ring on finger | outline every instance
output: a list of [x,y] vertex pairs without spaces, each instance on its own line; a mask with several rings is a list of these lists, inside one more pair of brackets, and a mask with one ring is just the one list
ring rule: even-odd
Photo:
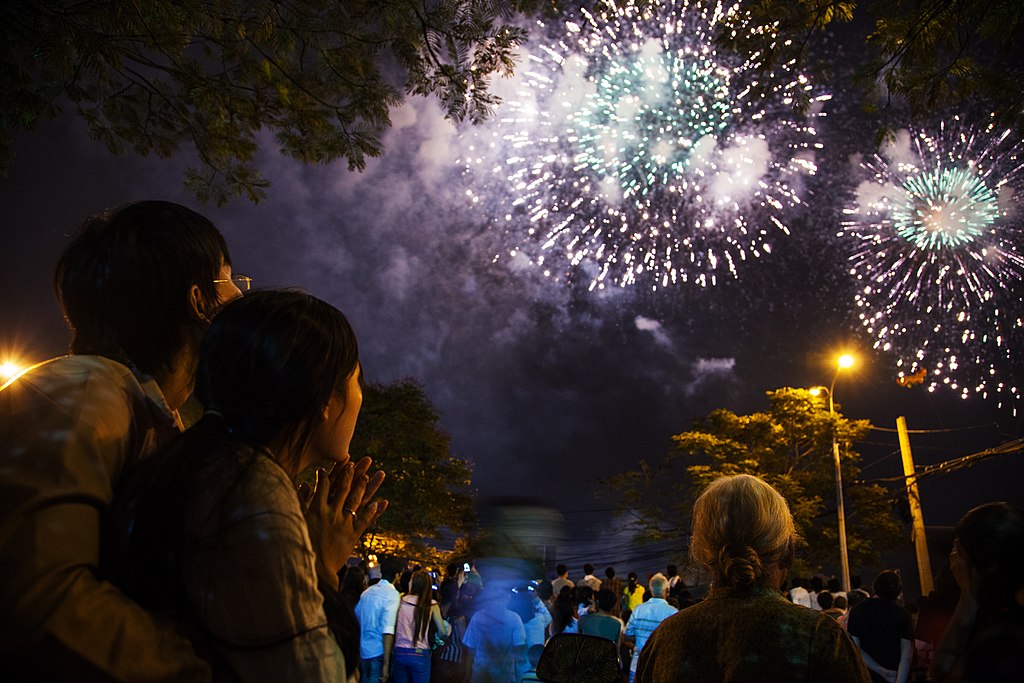
[[347,508],[343,508],[342,511],[345,514],[351,515],[354,519],[357,515],[357,513],[353,510]]

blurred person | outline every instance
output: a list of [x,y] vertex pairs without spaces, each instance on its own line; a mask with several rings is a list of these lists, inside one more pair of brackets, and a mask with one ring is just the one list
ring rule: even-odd
[[601,589],[595,597],[595,612],[580,616],[578,628],[579,633],[598,636],[610,640],[616,644],[616,653],[620,648],[623,639],[624,623],[612,613],[617,602],[615,594],[607,589]]
[[553,604],[552,613],[552,623],[550,627],[551,637],[560,633],[577,633],[577,613],[570,590],[566,590],[557,596]]
[[552,582],[552,591],[555,598],[557,598],[565,587],[570,589],[575,588],[575,583],[568,578],[568,570],[567,566],[563,564],[559,564],[556,568],[556,577]]
[[669,582],[668,598],[676,600],[676,604],[678,607],[680,593],[686,589],[686,585],[682,578],[678,573],[677,565],[669,563],[667,566],[665,575]]
[[903,589],[900,575],[891,569],[880,572],[873,585],[875,596],[863,601],[850,611],[847,621],[847,630],[862,653],[864,661],[871,673],[872,681],[879,683],[887,682],[906,683],[909,679],[913,657],[913,626],[911,615],[897,601]]
[[594,567],[591,563],[586,563],[583,568],[584,572],[584,576],[577,586],[581,585],[589,587],[595,594],[601,589],[602,582],[594,574]]
[[634,572],[630,572],[627,577],[628,581],[622,597],[623,601],[623,611],[628,611],[632,612],[637,606],[643,602],[644,594],[644,587],[638,583],[638,575]]
[[53,284],[72,337],[70,355],[40,363],[0,387],[0,574],[5,578],[0,593],[0,650],[6,681],[92,678],[126,680],[207,680],[211,675],[210,666],[199,658],[182,628],[166,617],[145,610],[104,579],[102,566],[108,562],[108,551],[100,542],[108,533],[108,512],[125,473],[183,429],[178,410],[192,391],[200,339],[219,308],[249,286],[249,278],[234,274],[224,238],[208,219],[178,204],[143,200],[85,220],[58,259]]
[[465,581],[465,567],[469,563],[453,562],[447,565],[445,571],[445,575],[439,587],[439,600],[442,616],[447,617],[448,613],[452,607],[458,600],[459,589]]
[[588,585],[578,585],[575,591],[577,609],[576,612],[578,618],[584,615],[593,611],[594,596],[594,592]]
[[837,597],[841,597],[846,598],[847,596],[846,592],[842,590],[842,584],[838,578],[832,577],[827,580],[826,585],[826,589],[831,595],[834,602]]
[[792,603],[813,609],[812,603],[814,599],[807,589],[807,584],[806,580],[800,577],[794,577],[792,580],[792,587],[789,593],[789,598]]
[[663,621],[677,613],[677,609],[669,604],[666,599],[668,592],[668,580],[662,573],[656,573],[651,579],[649,585],[652,597],[648,600],[637,605],[632,611],[624,631],[625,639],[633,644],[629,676],[630,683],[632,683],[636,675],[640,654],[651,635]]
[[396,683],[429,683],[431,670],[431,654],[433,644],[429,636],[429,627],[432,622],[439,636],[444,639],[450,634],[451,628],[441,615],[438,603],[432,597],[433,588],[432,577],[424,570],[416,570],[410,576],[409,593],[401,598],[396,621],[394,654],[391,669],[391,679]]
[[622,601],[622,597],[625,586],[624,582],[620,579],[616,578],[616,571],[614,567],[608,566],[605,571],[606,578],[602,581],[602,588],[611,591],[615,597],[615,605],[613,609],[610,613],[617,617],[621,615]]
[[644,683],[669,683],[686,680],[738,683],[750,681],[794,681],[840,683],[865,683],[870,679],[855,646],[833,619],[791,603],[778,590],[793,559],[797,534],[786,500],[765,481],[749,475],[722,476],[709,484],[694,503],[690,553],[713,577],[708,598],[665,619],[652,635],[640,654],[635,679]]
[[509,608],[521,618],[526,635],[526,643],[527,649],[535,645],[543,646],[547,642],[549,627],[552,621],[551,614],[536,592],[531,583],[514,589]]
[[808,590],[810,595],[811,608],[817,611],[820,611],[820,606],[817,600],[817,596],[824,588],[824,580],[819,576],[813,576],[810,580],[810,586]]
[[463,643],[472,653],[472,674],[471,679],[473,683],[518,683],[528,670],[526,636],[522,621],[516,613],[508,609],[509,596],[508,592],[489,583],[477,598],[477,610],[468,625]]
[[1024,680],[1024,511],[1005,502],[996,502],[974,508],[961,519],[954,531],[954,543],[950,558],[950,568],[960,589],[960,595],[951,619],[935,654],[930,671],[933,680],[943,683]]
[[[844,611],[834,605],[836,600],[829,590],[823,590],[818,594],[817,599],[821,612],[838,621],[838,618],[844,615]],[[845,605],[845,595],[840,595],[838,599],[842,599]]]
[[402,571],[403,565],[400,561],[386,555],[380,562],[380,579],[362,593],[355,609],[360,625],[360,683],[381,683],[390,679],[390,667],[395,639],[395,628],[400,599],[400,594],[394,585]]
[[[363,399],[356,337],[341,311],[302,291],[258,291],[224,306],[203,338],[197,366],[196,397],[206,409],[202,419],[129,473],[116,508],[116,583],[143,605],[180,620],[188,628],[197,648],[213,661],[219,672],[241,681],[319,680],[344,682],[358,667],[359,632],[344,620],[338,578],[363,531],[383,513],[387,501],[369,502],[383,479],[381,471],[369,478],[370,458],[352,464],[348,450]],[[313,486],[297,485],[306,471],[313,475]]]

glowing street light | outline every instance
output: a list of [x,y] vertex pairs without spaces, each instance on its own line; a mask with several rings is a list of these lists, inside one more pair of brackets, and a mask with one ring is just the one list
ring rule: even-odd
[[[842,578],[843,590],[848,593],[851,589],[846,529],[840,455],[838,441],[834,433],[832,439],[832,448],[835,472],[838,527],[838,533],[840,548],[840,565]],[[851,354],[843,354],[837,358],[837,366],[830,387],[815,387],[810,390],[812,395],[817,396],[826,391],[828,395],[830,416],[835,414],[834,391],[835,384],[841,371],[853,367],[856,361]]]

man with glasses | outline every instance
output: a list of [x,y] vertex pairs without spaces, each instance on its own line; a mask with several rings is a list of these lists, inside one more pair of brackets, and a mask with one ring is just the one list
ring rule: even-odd
[[177,410],[191,393],[200,338],[218,308],[250,287],[250,278],[233,274],[224,238],[207,219],[183,206],[147,200],[87,220],[59,258],[53,283],[72,334],[71,355],[41,363],[0,388],[0,619],[0,680],[210,680],[212,673],[178,625],[142,609],[102,578],[104,520],[124,471],[182,429]]

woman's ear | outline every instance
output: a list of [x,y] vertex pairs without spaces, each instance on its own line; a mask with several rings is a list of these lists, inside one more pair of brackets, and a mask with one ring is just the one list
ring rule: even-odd
[[189,291],[189,303],[196,320],[203,322],[208,322],[208,308],[206,302],[198,285],[193,284]]

